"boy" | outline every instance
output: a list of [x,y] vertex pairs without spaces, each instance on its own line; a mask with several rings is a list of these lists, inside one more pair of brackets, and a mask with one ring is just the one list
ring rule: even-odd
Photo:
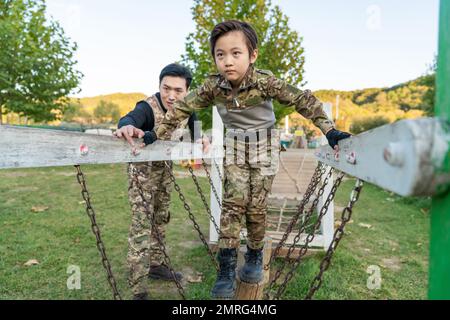
[[[314,124],[322,130],[333,148],[339,140],[349,137],[348,133],[337,131],[322,109],[322,103],[307,90],[303,91],[277,78],[269,71],[258,70],[253,66],[258,56],[256,31],[248,23],[233,20],[220,23],[214,27],[210,37],[211,52],[219,73],[208,77],[202,86],[174,105],[174,111],[167,113],[154,138],[169,139],[178,122],[188,117],[194,110],[216,105],[227,130],[247,133],[256,133],[260,138],[263,130],[270,131],[276,123],[271,100],[275,99],[283,105],[295,106],[296,111],[306,118],[313,120]],[[249,153],[253,150],[249,143],[244,142],[245,152],[244,162],[238,155],[238,162],[226,161],[224,167],[225,173],[223,206],[221,218],[218,259],[220,268],[212,293],[212,298],[233,298],[235,291],[235,272],[237,261],[237,250],[240,244],[240,224],[245,215],[248,234],[247,249],[245,256],[245,264],[239,273],[241,281],[256,283],[262,279],[262,253],[267,207],[267,195],[269,195],[275,172],[267,172],[266,167],[250,161]],[[273,155],[275,143],[269,145]]]

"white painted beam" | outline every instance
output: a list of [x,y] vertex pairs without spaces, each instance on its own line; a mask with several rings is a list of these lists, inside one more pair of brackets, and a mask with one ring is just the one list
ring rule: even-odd
[[[220,201],[222,201],[222,182],[220,178],[224,176],[223,167],[223,157],[224,135],[224,126],[221,118],[218,112],[217,107],[213,107],[212,128],[212,146],[216,153],[221,155],[221,156],[211,161],[211,177],[214,187],[217,192]],[[211,186],[210,196],[211,212],[213,216],[218,227],[220,228],[221,206],[217,201],[212,187]],[[219,235],[216,230],[212,221],[210,221],[209,235],[209,239],[210,243],[218,243]],[[215,167],[214,161],[218,164]],[[220,154],[219,151],[223,152]],[[217,167],[220,169],[218,171]]]
[[336,154],[329,146],[320,147],[315,154],[318,160],[350,175],[374,184],[403,196],[412,196],[433,195],[439,190],[447,188],[450,183],[450,176],[438,170],[443,166],[445,158],[449,151],[450,139],[450,131],[448,125],[440,120],[433,118],[422,118],[413,120],[404,120],[367,131],[339,142],[340,151]]

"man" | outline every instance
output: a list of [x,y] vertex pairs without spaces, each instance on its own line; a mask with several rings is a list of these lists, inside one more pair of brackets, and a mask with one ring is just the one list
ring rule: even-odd
[[[172,187],[170,177],[171,169],[167,168],[164,161],[158,162],[131,163],[128,168],[129,182],[129,199],[132,210],[132,221],[129,232],[129,246],[127,261],[130,272],[128,282],[133,294],[133,300],[148,300],[147,276],[151,278],[170,281],[174,280],[168,266],[164,264],[164,256],[155,233],[152,230],[140,192],[133,178],[134,171],[140,184],[149,210],[156,217],[154,222],[163,243],[165,243],[165,228],[170,220],[169,206],[170,202],[170,195]],[[118,129],[115,133],[116,137],[125,139],[132,145],[134,153],[138,147],[134,145],[133,138],[144,138],[144,144],[149,144],[155,132],[168,110],[172,110],[175,101],[184,99],[187,94],[192,78],[190,71],[185,67],[178,64],[170,64],[161,71],[159,79],[160,83],[159,92],[144,100],[137,103],[135,109],[119,120]],[[192,139],[194,124],[197,118],[194,113],[189,119],[187,124],[190,129]],[[176,272],[177,280],[182,280],[182,273]]]

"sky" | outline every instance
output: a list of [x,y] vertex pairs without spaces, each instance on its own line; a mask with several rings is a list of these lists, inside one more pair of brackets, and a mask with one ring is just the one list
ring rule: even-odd
[[[415,78],[424,74],[437,53],[439,0],[381,0],[377,1],[357,0],[338,1],[334,0],[272,0],[273,5],[278,5],[289,18],[289,25],[302,36],[306,62],[304,78],[307,82],[304,88],[315,90],[323,89],[352,90],[373,87],[389,87]],[[79,45],[75,57],[78,62],[77,67],[84,75],[78,97],[86,97],[119,92],[139,92],[150,95],[158,90],[158,78],[160,71],[165,65],[179,60],[185,50],[186,36],[196,28],[191,14],[192,0],[168,0],[164,1],[142,0],[47,0],[47,13],[61,24],[68,36]]]

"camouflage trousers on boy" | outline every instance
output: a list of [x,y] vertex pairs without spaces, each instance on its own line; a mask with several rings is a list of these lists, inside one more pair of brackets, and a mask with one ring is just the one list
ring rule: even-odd
[[270,139],[258,138],[258,142],[250,143],[246,140],[240,141],[233,136],[234,143],[227,134],[226,145],[226,158],[224,162],[224,189],[220,227],[219,248],[238,248],[240,244],[240,234],[243,216],[245,219],[247,234],[247,245],[253,249],[263,249],[266,224],[267,202],[275,175],[278,170],[279,150],[279,137],[278,132],[273,132]]
[[158,241],[156,235],[152,230],[152,225],[146,210],[147,210],[138,187],[133,178],[133,170],[135,170],[139,183],[142,187],[143,194],[148,207],[150,218],[153,213],[155,220],[154,222],[162,241],[165,245],[165,227],[168,223],[170,219],[170,215],[169,208],[172,185],[170,178],[170,172],[163,162],[145,162],[141,163],[134,163],[128,165],[129,186],[128,195],[132,213],[128,242],[129,246],[127,258],[127,262],[129,269],[129,274],[128,283],[134,295],[147,291],[147,279],[150,267],[162,264],[164,256]]

